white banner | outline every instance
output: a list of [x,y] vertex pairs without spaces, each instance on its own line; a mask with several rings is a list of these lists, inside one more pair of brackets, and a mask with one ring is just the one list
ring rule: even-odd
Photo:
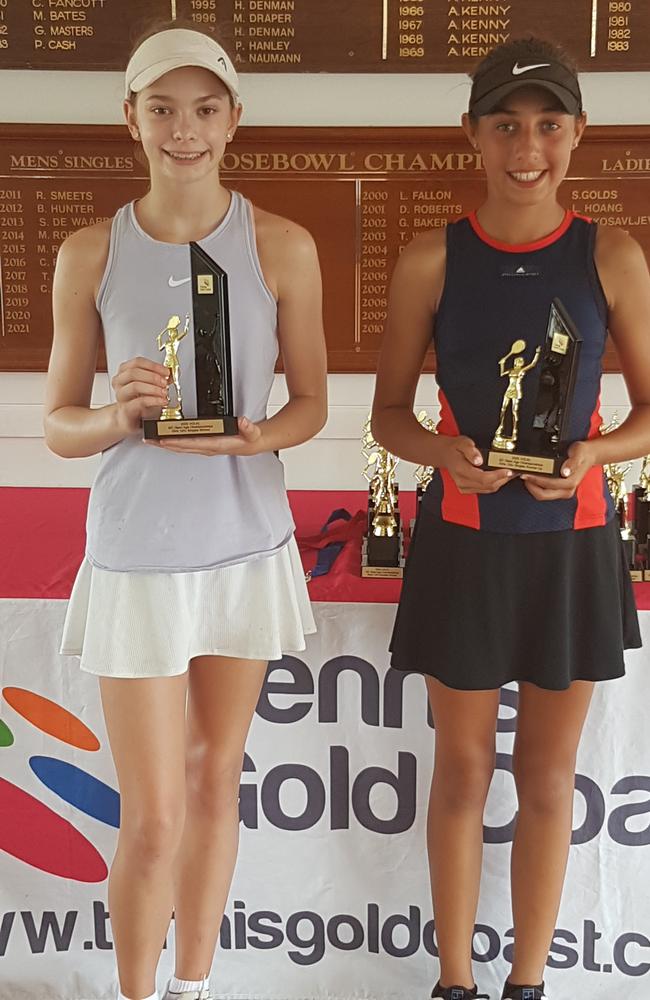
[[[437,969],[425,848],[425,820],[434,741],[422,678],[388,670],[387,646],[395,609],[390,605],[316,604],[318,634],[310,638],[307,652],[272,665],[252,728],[241,786],[242,837],[239,860],[211,978],[219,996],[291,1000],[364,997],[397,1000],[428,997]],[[0,734],[0,1000],[97,1000],[114,996],[116,982],[104,877],[116,842],[116,782],[101,716],[96,679],[79,672],[76,660],[56,653],[65,604],[59,601],[5,600],[0,601],[0,678],[3,690]],[[598,686],[579,757],[572,847],[565,895],[546,972],[551,997],[648,1000],[650,987],[650,731],[647,724],[648,652],[629,654],[627,678]],[[517,706],[516,688],[503,689],[498,738],[498,764],[486,811],[484,875],[475,942],[475,973],[482,991],[500,991],[512,942],[508,872],[516,800],[510,765]],[[173,928],[158,973],[161,987],[170,972]],[[650,643],[650,614],[641,614],[646,644]],[[76,718],[56,712],[59,704]]]

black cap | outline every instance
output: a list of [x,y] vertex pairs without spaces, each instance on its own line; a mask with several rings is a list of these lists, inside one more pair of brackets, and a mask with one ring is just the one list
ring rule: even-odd
[[556,61],[529,60],[521,58],[513,62],[512,59],[498,63],[479,75],[474,81],[469,102],[469,113],[477,117],[493,112],[507,95],[525,86],[538,86],[552,93],[567,113],[577,115],[582,114],[582,97],[577,77],[570,69]]

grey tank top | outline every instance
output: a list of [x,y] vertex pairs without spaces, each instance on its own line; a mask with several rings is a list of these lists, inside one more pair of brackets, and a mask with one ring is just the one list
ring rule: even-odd
[[[283,465],[272,452],[244,457],[191,455],[169,452],[143,443],[141,434],[134,434],[103,452],[90,498],[87,522],[87,557],[94,566],[115,571],[185,572],[220,567],[271,555],[287,543],[294,529],[284,484]],[[109,379],[123,362],[139,355],[161,361],[155,340],[172,315],[192,316],[189,246],[155,241],[139,227],[132,203],[119,209],[113,220],[108,261],[97,298],[105,338]],[[199,244],[228,273],[234,406],[236,415],[256,421],[264,420],[278,352],[276,303],[263,279],[256,248],[251,204],[234,191],[227,214],[215,231]],[[196,414],[192,329],[178,346],[184,413]]]

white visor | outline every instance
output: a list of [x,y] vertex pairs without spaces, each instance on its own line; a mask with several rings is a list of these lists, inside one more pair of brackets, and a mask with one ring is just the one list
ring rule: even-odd
[[174,28],[161,31],[147,38],[135,51],[127,66],[125,76],[125,95],[128,100],[131,93],[138,93],[172,70],[188,66],[202,67],[214,73],[228,89],[235,103],[240,105],[238,76],[231,60],[225,51],[213,38],[193,29]]

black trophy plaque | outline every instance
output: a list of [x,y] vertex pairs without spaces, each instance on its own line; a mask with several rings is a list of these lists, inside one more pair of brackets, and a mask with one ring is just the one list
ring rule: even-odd
[[[541,475],[558,476],[570,443],[569,436],[570,416],[582,340],[571,318],[559,299],[555,298],[550,307],[546,338],[543,347],[534,351],[526,350],[525,340],[518,340],[513,343],[510,352],[499,361],[500,374],[508,380],[503,398],[499,424],[490,448],[482,450],[486,468],[504,468]],[[531,422],[521,427],[519,416],[521,402],[526,391],[526,377],[530,371],[533,383],[535,368],[538,368],[538,389]]]
[[375,503],[371,494],[369,497],[366,532],[362,544],[362,576],[377,578],[403,578],[404,549],[401,519],[398,507],[398,485],[393,483],[393,501],[389,504]]
[[634,529],[637,546],[637,558],[641,563],[641,567],[643,571],[643,579],[646,581],[650,580],[649,557],[650,509],[650,498],[648,494],[647,485],[639,484],[634,487]]
[[237,435],[238,431],[237,417],[233,415],[233,401],[228,280],[226,272],[195,242],[190,242],[190,251],[194,349],[197,411],[193,417],[183,412],[177,346],[189,329],[189,316],[181,330],[180,317],[175,316],[170,319],[167,328],[158,335],[158,348],[165,351],[164,363],[170,370],[169,391],[174,397],[163,410],[159,418],[143,420],[144,439],[157,439],[175,436]]

